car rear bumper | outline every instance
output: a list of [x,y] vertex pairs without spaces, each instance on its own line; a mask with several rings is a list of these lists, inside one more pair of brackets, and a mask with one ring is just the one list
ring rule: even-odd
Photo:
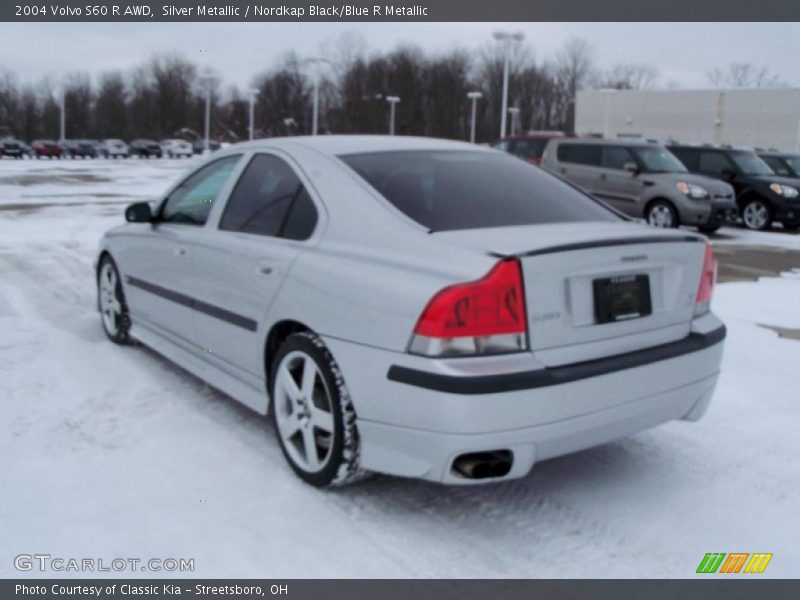
[[[525,476],[537,461],[598,445],[673,419],[698,420],[706,410],[715,387],[722,355],[724,327],[711,313],[695,322],[688,342],[555,369],[543,369],[552,375],[532,375],[530,371],[499,373],[487,372],[475,379],[462,377],[459,383],[436,361],[429,360],[429,373],[446,376],[412,381],[399,381],[390,377],[391,362],[405,356],[330,339],[325,340],[342,370],[358,416],[362,466],[375,471],[454,484],[470,484]],[[453,470],[454,460],[463,454],[509,450],[512,456],[511,469],[505,476],[485,479],[468,479]]]

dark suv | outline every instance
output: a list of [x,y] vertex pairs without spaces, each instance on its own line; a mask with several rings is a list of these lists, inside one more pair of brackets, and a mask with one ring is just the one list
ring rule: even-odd
[[768,230],[774,221],[781,222],[786,229],[795,230],[800,226],[800,194],[797,180],[778,175],[760,158],[753,151],[725,146],[697,146],[672,144],[667,147],[687,168],[690,172],[714,177],[730,183],[735,189],[738,208],[744,224],[748,229],[759,230]]
[[537,165],[541,165],[543,153],[548,142],[554,138],[563,138],[567,137],[563,132],[553,131],[536,131],[525,134],[515,135],[493,142],[492,147],[509,153]]

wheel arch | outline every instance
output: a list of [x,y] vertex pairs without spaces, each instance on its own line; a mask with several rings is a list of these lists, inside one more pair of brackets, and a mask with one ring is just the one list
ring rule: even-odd
[[267,394],[269,400],[267,408],[269,414],[271,402],[271,389],[272,383],[271,378],[272,364],[273,360],[284,341],[290,336],[296,333],[305,332],[315,333],[313,329],[307,325],[297,320],[289,319],[282,319],[274,323],[270,328],[265,340],[263,352],[263,363]]
[[664,202],[668,204],[673,210],[677,219],[678,219],[678,224],[680,224],[680,213],[674,201],[667,197],[662,195],[657,195],[647,200],[645,204],[643,212],[643,218],[647,219],[647,216],[652,206],[657,202]]

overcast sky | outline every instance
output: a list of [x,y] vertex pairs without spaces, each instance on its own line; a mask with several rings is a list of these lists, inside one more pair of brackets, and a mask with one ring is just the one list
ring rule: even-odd
[[592,43],[596,61],[601,68],[622,62],[646,63],[658,67],[660,85],[671,83],[684,87],[707,87],[706,74],[710,68],[736,62],[746,62],[767,67],[789,85],[800,88],[800,23],[515,23],[511,24],[481,23],[170,23],[0,23],[0,70],[14,71],[22,82],[33,82],[46,75],[56,78],[65,72],[84,71],[94,75],[113,69],[127,70],[159,52],[177,50],[201,65],[208,65],[222,74],[226,84],[249,85],[254,75],[265,70],[284,51],[293,50],[302,55],[318,54],[322,43],[331,41],[348,31],[359,31],[370,50],[390,50],[401,44],[413,44],[429,51],[445,51],[456,48],[476,49],[489,44],[493,30],[505,28],[523,31],[538,61],[549,57],[571,36],[584,37]]

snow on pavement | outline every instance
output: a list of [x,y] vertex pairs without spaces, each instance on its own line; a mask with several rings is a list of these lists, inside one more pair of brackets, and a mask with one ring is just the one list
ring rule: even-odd
[[[764,326],[800,328],[800,270],[753,282],[719,284],[713,306],[729,330],[720,383],[708,414],[698,423],[674,422],[604,446],[538,464],[527,478],[497,485],[456,488],[383,476],[336,491],[318,491],[300,482],[286,466],[270,423],[143,347],[116,347],[105,339],[95,310],[92,266],[98,237],[121,220],[123,202],[155,196],[188,165],[177,161],[54,161],[53,167],[86,170],[82,183],[2,183],[51,166],[45,161],[1,161],[0,204],[49,202],[54,194],[68,194],[78,205],[0,211],[0,490],[0,577],[18,576],[12,558],[19,553],[45,552],[60,557],[194,558],[198,577],[690,577],[705,552],[774,552],[765,576],[798,577],[800,561],[800,434],[797,382],[800,341],[780,338]],[[794,244],[800,236],[725,230],[724,235],[758,238],[758,244]],[[99,194],[113,194],[119,205],[98,204]]]

